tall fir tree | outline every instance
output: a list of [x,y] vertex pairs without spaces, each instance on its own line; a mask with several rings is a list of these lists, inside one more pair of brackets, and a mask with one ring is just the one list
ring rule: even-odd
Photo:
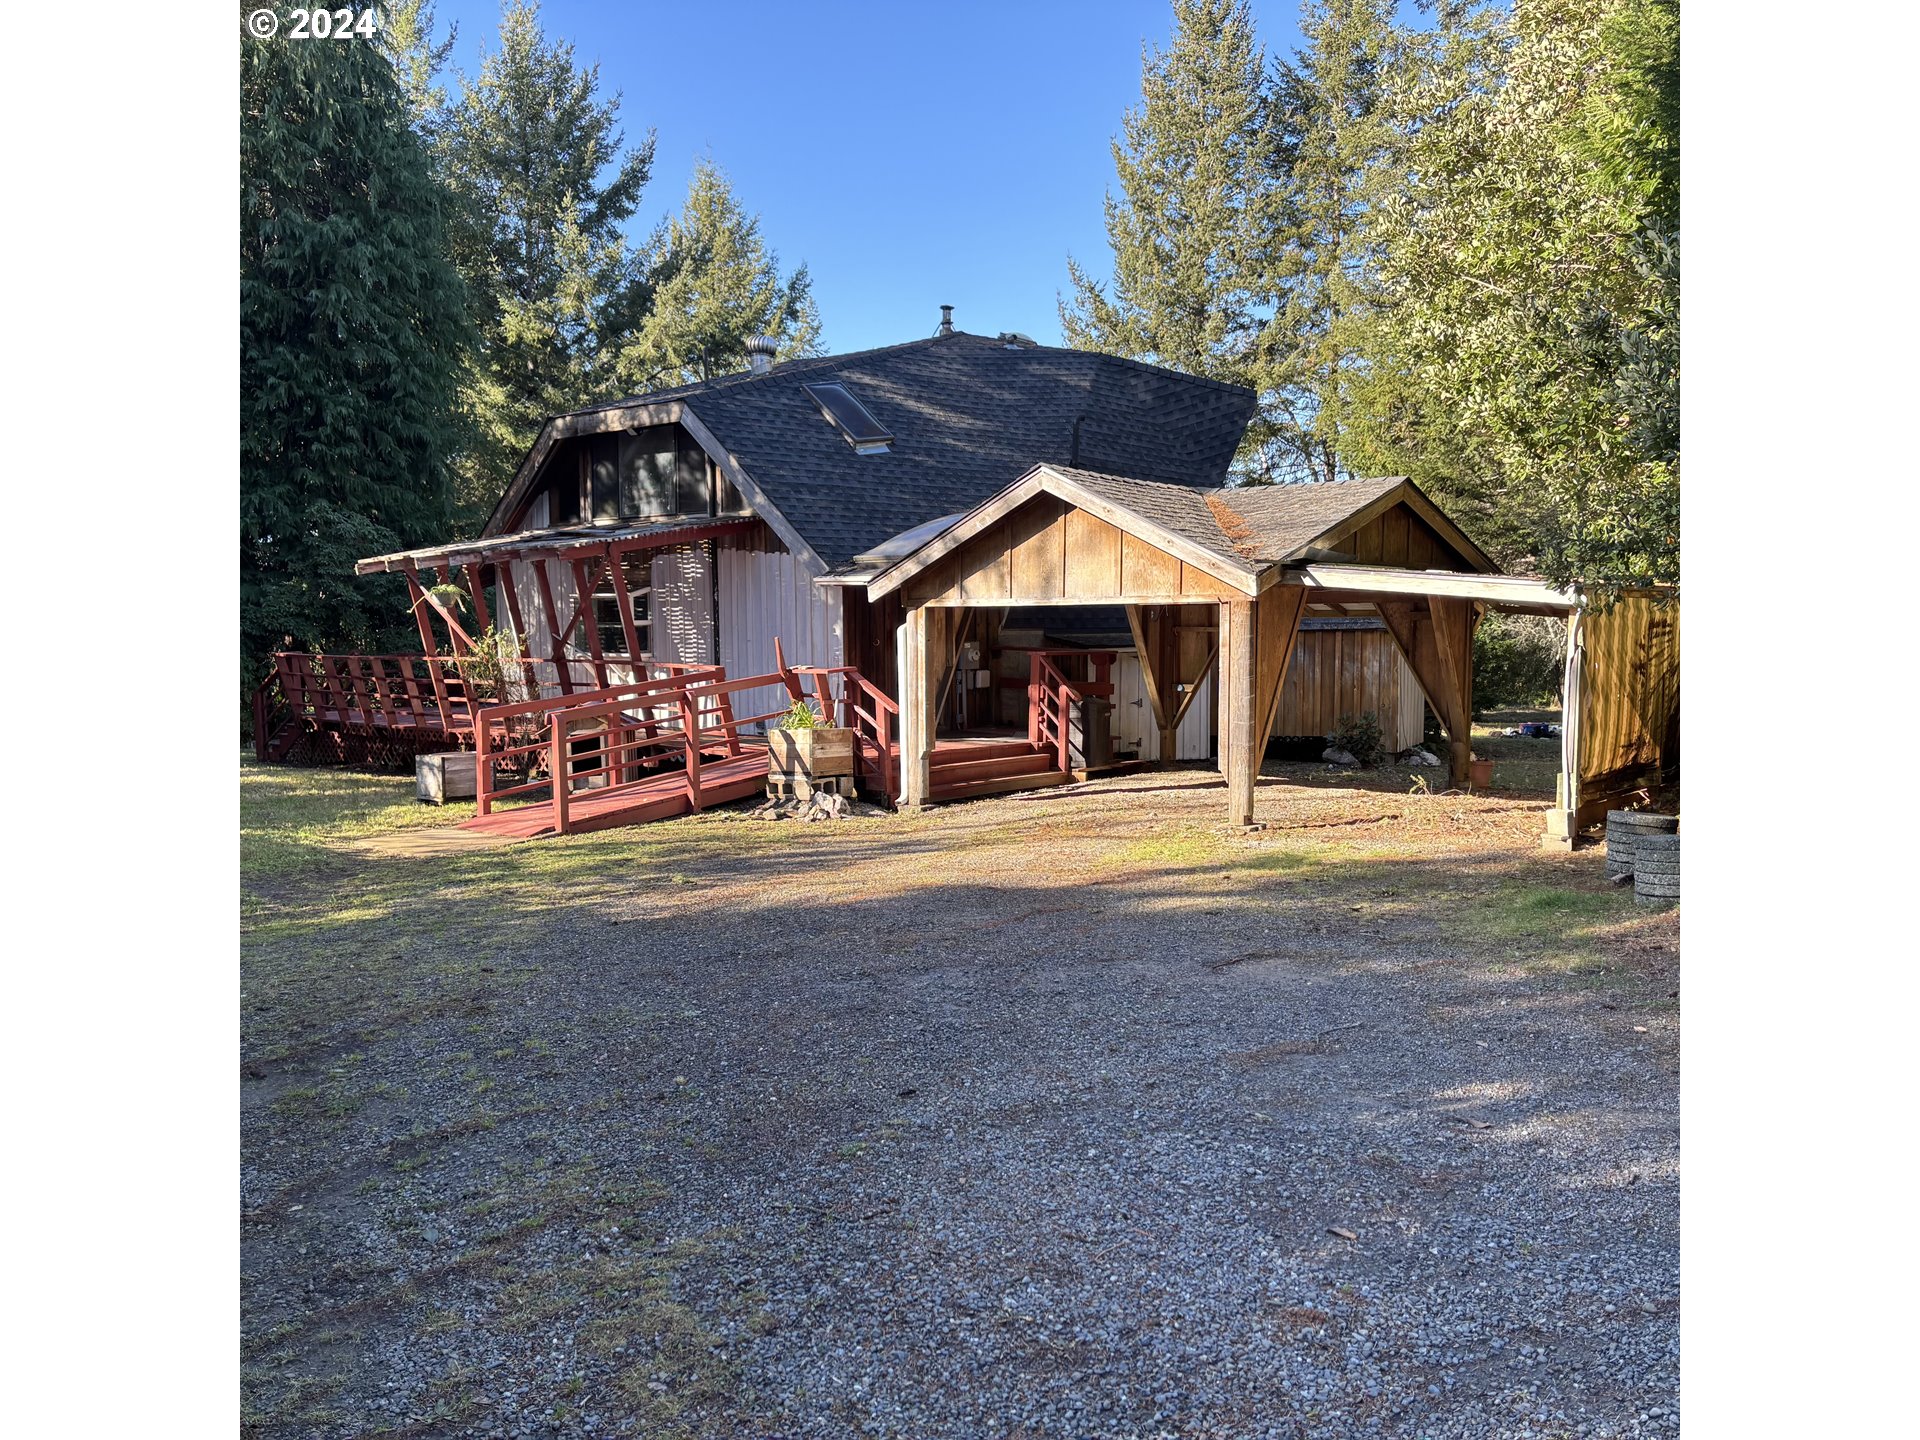
[[243,686],[257,680],[266,655],[277,648],[385,650],[412,634],[404,592],[389,582],[354,579],[353,562],[364,555],[426,542],[445,534],[450,493],[448,458],[459,447],[458,375],[472,339],[460,277],[449,260],[440,199],[421,140],[409,126],[408,101],[385,55],[365,43],[304,44],[243,38],[241,60],[240,229],[241,457],[240,546]]
[[1392,0],[1313,0],[1303,8],[1301,49],[1275,61],[1269,92],[1272,240],[1263,250],[1269,264],[1262,290],[1273,312],[1262,332],[1255,375],[1273,422],[1258,473],[1274,480],[1334,480],[1344,473],[1339,436],[1341,396],[1359,364],[1355,321],[1368,303],[1364,281],[1368,180],[1389,137],[1379,107],[1382,80],[1399,44]]
[[412,125],[432,147],[446,112],[448,97],[439,75],[445,70],[458,37],[458,25],[449,26],[444,36],[440,34],[433,0],[391,0],[382,10],[377,37],[392,63],[407,100]]
[[[1141,358],[1193,374],[1258,387],[1267,248],[1275,228],[1268,181],[1270,134],[1264,122],[1263,76],[1265,61],[1246,0],[1174,0],[1174,31],[1167,49],[1144,54],[1141,104],[1123,117],[1123,135],[1111,146],[1119,190],[1106,199],[1106,231],[1114,257],[1110,287],[1068,258],[1071,297],[1059,301],[1061,326],[1069,345]],[[1243,459],[1259,460],[1280,417],[1264,406],[1241,450]]]
[[455,254],[468,285],[482,342],[468,386],[478,434],[462,466],[459,507],[468,525],[486,512],[506,484],[546,418],[622,392],[621,341],[637,327],[649,304],[639,257],[626,241],[625,226],[637,210],[653,164],[654,134],[629,148],[619,127],[620,96],[602,97],[598,65],[579,66],[571,45],[545,37],[534,0],[508,0],[501,22],[498,48],[485,57],[477,77],[464,78],[443,124],[447,173],[460,202]]
[[724,173],[708,160],[696,164],[685,206],[657,229],[647,250],[646,285],[651,307],[628,348],[623,362],[641,389],[701,379],[747,368],[746,340],[757,335],[770,335],[779,342],[778,358],[791,359],[820,353],[820,322],[805,264],[784,278],[761,233],[759,218],[741,208]]

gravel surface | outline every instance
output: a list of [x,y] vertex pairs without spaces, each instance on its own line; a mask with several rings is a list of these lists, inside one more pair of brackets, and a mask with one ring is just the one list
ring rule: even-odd
[[[1605,885],[1601,852],[1541,853],[1536,807],[1356,790],[1259,792],[1268,831],[1245,837],[1213,827],[1221,793],[1152,776],[905,817],[780,826],[716,815],[628,834],[451,856],[326,854],[253,890],[243,1042],[244,1363],[249,1435],[912,1437],[1642,1436],[1678,1431],[1678,1019],[1671,916],[1639,916]],[[1609,907],[1576,964],[1534,964],[1550,945],[1459,921],[1539,884]]]

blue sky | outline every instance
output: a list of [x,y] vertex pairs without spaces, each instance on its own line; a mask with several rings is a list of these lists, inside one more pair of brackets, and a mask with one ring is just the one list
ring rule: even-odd
[[[1163,46],[1171,26],[1169,0],[1027,0],[897,0],[893,4],[824,0],[545,1],[541,15],[547,34],[571,40],[579,63],[600,62],[603,89],[620,91],[628,138],[657,130],[657,165],[635,228],[640,237],[683,199],[692,165],[703,154],[724,168],[784,265],[809,264],[830,350],[844,352],[919,338],[934,331],[940,303],[952,303],[959,328],[989,334],[1013,329],[1059,344],[1056,292],[1065,288],[1068,253],[1102,276],[1109,266],[1101,204],[1113,176],[1109,147],[1125,109],[1137,102],[1143,41]],[[497,0],[438,0],[438,20],[459,24],[453,67],[472,73],[497,36]],[[1268,55],[1297,45],[1297,5],[1280,0],[1253,7]]]

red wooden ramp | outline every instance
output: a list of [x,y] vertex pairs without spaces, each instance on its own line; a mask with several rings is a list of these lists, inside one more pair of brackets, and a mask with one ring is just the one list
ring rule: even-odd
[[[568,799],[566,833],[580,833],[673,818],[695,812],[685,769],[659,770],[637,783],[608,788],[575,790]],[[721,804],[763,793],[770,761],[764,745],[744,744],[742,755],[711,759],[700,766],[700,807]],[[559,835],[553,804],[548,800],[480,814],[461,823],[463,828],[518,840]]]
[[785,684],[780,674],[729,680],[719,667],[684,669],[625,685],[481,709],[475,721],[477,812],[462,828],[516,838],[572,834],[669,818],[751,796],[764,788],[770,758],[763,742],[742,735],[744,727],[762,725],[785,711],[738,717],[732,707],[736,693]]

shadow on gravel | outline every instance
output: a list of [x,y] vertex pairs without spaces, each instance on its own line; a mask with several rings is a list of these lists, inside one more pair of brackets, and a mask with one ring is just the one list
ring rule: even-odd
[[[1513,1392],[1606,1430],[1667,1384],[1657,1366],[1609,1400],[1572,1333],[1604,1322],[1659,1338],[1672,1283],[1671,1014],[1610,938],[1642,919],[1585,864],[1498,847],[1428,859],[1306,825],[1240,837],[1191,819],[1093,818],[1069,797],[806,828],[722,817],[491,850],[376,857],[347,853],[322,816],[247,887],[243,976],[243,1342],[248,1433],[255,1436],[851,1433],[971,1436],[1040,1404],[1072,1405],[1033,1434],[1244,1433],[1249,1415],[1326,1435],[1399,1428],[1454,1402],[1455,1376],[1496,1369],[1452,1431],[1499,1434]],[[1511,1374],[1490,1340],[1507,1337],[1569,1358]],[[1450,1367],[1420,1332],[1458,1308],[1461,1328]]]

